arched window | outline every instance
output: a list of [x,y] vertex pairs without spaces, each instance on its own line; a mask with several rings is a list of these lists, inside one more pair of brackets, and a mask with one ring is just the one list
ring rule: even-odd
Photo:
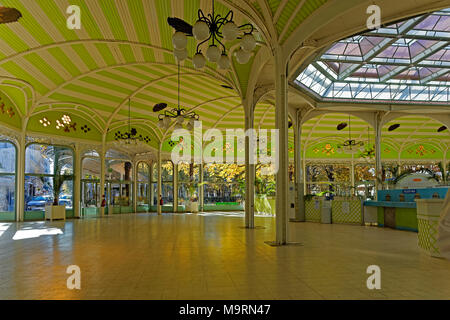
[[[162,188],[163,210],[167,212],[173,212],[173,199],[174,189],[173,184],[174,166],[171,161],[163,161],[161,165],[162,167]],[[157,191],[158,179],[158,164],[154,162],[152,166],[151,179],[151,183],[152,187],[151,194],[151,211],[156,211],[159,200],[158,189]]]
[[151,178],[150,173],[150,166],[144,162],[140,162],[137,166],[137,212],[149,212],[150,208],[150,181]]
[[198,202],[199,196],[199,181],[200,183],[199,166],[197,165],[184,163],[180,163],[178,166],[178,204],[186,209],[189,202]]
[[151,187],[150,206],[150,210],[151,212],[155,212],[157,211],[158,199],[157,185],[158,177],[158,167],[157,163],[153,163],[151,173]]
[[25,220],[42,220],[45,216],[45,206],[53,204],[66,205],[66,217],[73,217],[73,209],[72,205],[73,201],[73,151],[69,147],[40,144],[32,144],[26,147],[25,172]]
[[245,198],[245,167],[235,164],[210,164],[204,166],[204,210],[238,210],[243,208],[242,203]]
[[162,162],[162,191],[163,207],[164,211],[173,212],[174,198],[173,196],[174,192],[173,182],[174,170],[174,164],[170,161]]
[[0,141],[0,221],[15,221],[15,207],[16,203],[15,199],[16,177],[16,150],[15,146],[11,143],[6,141]]
[[82,189],[81,193],[82,201],[82,208],[83,216],[95,216],[99,214],[99,209],[101,202],[100,195],[101,161],[99,155],[96,151],[88,151],[83,154],[82,159],[82,166],[81,185]]
[[108,197],[107,201],[112,210],[111,214],[129,213],[133,213],[133,166],[128,156],[114,150],[111,150],[106,153],[105,166],[106,167],[105,178],[107,185],[107,189]]

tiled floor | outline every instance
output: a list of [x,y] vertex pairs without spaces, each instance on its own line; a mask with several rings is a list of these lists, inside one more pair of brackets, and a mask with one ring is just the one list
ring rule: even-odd
[[[434,259],[418,251],[415,233],[367,227],[305,223],[290,224],[290,237],[292,241],[302,242],[304,246],[272,247],[264,242],[274,240],[274,218],[256,217],[257,225],[266,229],[248,230],[242,228],[242,216],[237,214],[169,215],[159,216],[142,214],[52,223],[0,224],[0,299],[450,299],[450,261]],[[369,291],[366,286],[368,276],[365,271],[369,265],[379,265],[382,272],[382,291]],[[78,265],[81,269],[81,291],[68,291],[66,270],[69,265]]]

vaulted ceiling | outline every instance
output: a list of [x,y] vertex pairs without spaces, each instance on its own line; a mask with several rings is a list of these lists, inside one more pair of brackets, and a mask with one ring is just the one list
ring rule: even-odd
[[[17,0],[3,0],[1,5],[16,8],[24,15],[17,23],[0,25],[0,99],[5,105],[0,111],[0,123],[7,128],[42,134],[56,135],[73,139],[100,142],[105,134],[107,141],[113,141],[116,133],[126,128],[130,99],[133,125],[152,140],[147,144],[153,148],[170,138],[171,130],[164,131],[156,126],[158,114],[152,112],[153,104],[166,101],[173,108],[177,102],[177,68],[171,40],[173,30],[167,23],[167,17],[179,17],[193,24],[197,19],[197,9],[211,12],[212,4],[210,0]],[[262,58],[260,52],[271,52],[277,44],[290,48],[297,48],[308,38],[307,33],[320,35],[324,46],[328,40],[323,36],[324,19],[334,13],[334,23],[340,25],[341,13],[351,14],[352,10],[363,10],[366,4],[374,1],[338,0],[216,0],[216,12],[223,14],[233,9],[237,24],[252,23],[257,29],[258,46],[249,65],[239,65],[233,57],[233,68],[228,71],[219,71],[213,63],[202,70],[195,70],[190,59],[181,64],[181,103],[187,109],[194,110],[200,115],[204,128],[244,128],[244,109],[241,103],[254,70],[258,68],[261,81],[252,84],[255,88],[273,78],[271,71],[272,59]],[[255,123],[262,127],[273,127],[275,116],[272,97],[268,95],[259,102],[255,110]],[[82,15],[82,26],[80,30],[69,30],[65,24],[68,16],[66,12],[68,5],[79,5]],[[69,115],[76,128],[65,131],[57,128],[57,123],[65,115]],[[193,56],[195,48],[194,40],[190,38],[188,47],[189,57]],[[340,37],[339,27],[329,30],[328,37]],[[228,43],[228,49],[232,52],[238,48],[238,43]],[[418,0],[416,6],[422,10],[427,1]],[[353,26],[345,25],[342,30],[352,30]],[[299,57],[296,52],[292,58],[297,63]],[[389,12],[402,9],[400,5]]]

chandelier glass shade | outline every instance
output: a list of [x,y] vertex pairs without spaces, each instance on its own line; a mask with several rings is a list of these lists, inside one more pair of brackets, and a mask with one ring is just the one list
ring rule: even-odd
[[151,142],[151,138],[149,136],[145,136],[141,134],[139,134],[137,129],[131,127],[131,99],[129,99],[128,118],[128,130],[125,132],[117,131],[115,134],[115,142],[122,146],[132,146],[145,145],[150,142]]
[[172,124],[172,120],[175,120],[175,124],[174,129],[176,130],[183,129],[184,122],[186,122],[186,129],[190,131],[194,129],[195,121],[199,120],[199,116],[193,111],[189,111],[181,107],[180,102],[180,64],[178,64],[178,107],[171,110],[167,110],[163,113],[158,116],[159,121],[158,122],[158,127],[164,130],[168,130]]
[[[239,26],[235,25],[233,11],[229,11],[225,17],[215,13],[214,0],[212,2],[212,14],[205,15],[201,9],[198,10],[198,21],[192,26],[192,35],[198,42],[195,54],[193,58],[193,64],[196,69],[201,69],[206,66],[206,61],[217,64],[220,69],[226,70],[230,68],[231,64],[224,41],[230,41],[241,40],[240,46],[235,55],[239,64],[247,64],[250,59],[257,44],[256,40],[253,34],[254,28],[252,24],[246,24]],[[187,34],[177,30],[173,36],[172,40],[174,48],[174,54],[179,63],[188,57],[187,47]],[[204,55],[201,50],[201,46],[206,43],[210,43]]]

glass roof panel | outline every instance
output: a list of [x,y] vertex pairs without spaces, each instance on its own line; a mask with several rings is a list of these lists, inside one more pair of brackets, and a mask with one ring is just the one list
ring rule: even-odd
[[322,100],[344,100],[349,101],[368,100],[405,103],[422,103],[437,104],[448,103],[450,83],[450,8],[410,19],[374,30],[362,35],[355,36],[339,41],[328,48],[325,53],[318,57],[297,77],[296,83]]

